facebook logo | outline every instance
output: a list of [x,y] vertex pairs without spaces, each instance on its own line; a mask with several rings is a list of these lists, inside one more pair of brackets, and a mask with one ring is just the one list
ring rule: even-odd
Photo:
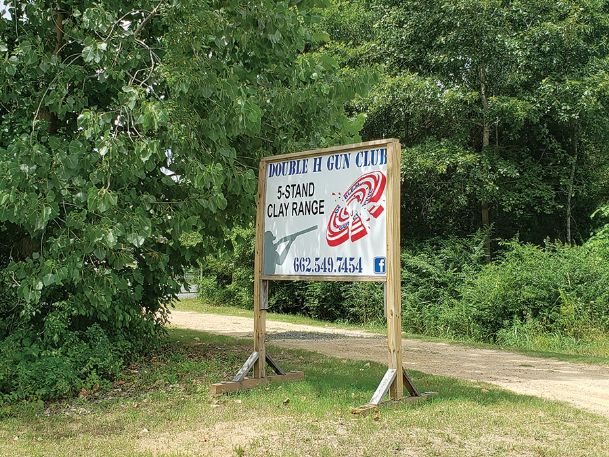
[[384,257],[375,257],[374,260],[374,273],[377,274],[385,274],[386,272],[386,258]]

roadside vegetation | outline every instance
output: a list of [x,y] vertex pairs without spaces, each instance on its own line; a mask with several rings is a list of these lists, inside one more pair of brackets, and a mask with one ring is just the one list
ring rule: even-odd
[[414,381],[424,390],[443,394],[421,403],[387,405],[377,414],[356,417],[350,413],[351,408],[367,402],[385,369],[381,364],[336,360],[312,353],[271,348],[286,369],[305,370],[305,381],[270,386],[216,398],[209,396],[208,384],[229,378],[251,350],[248,342],[191,331],[170,330],[168,341],[152,354],[129,365],[111,385],[81,391],[79,398],[54,402],[34,402],[6,405],[0,408],[0,454],[15,456],[165,456],[188,455],[265,456],[380,456],[402,454],[446,456],[496,455],[593,456],[609,455],[605,446],[609,420],[560,403],[510,393],[484,383],[473,383],[413,372]]
[[[402,336],[409,339],[458,345],[483,349],[501,349],[536,357],[551,358],[570,362],[595,364],[609,366],[609,357],[605,338],[595,341],[586,348],[580,341],[576,341],[570,348],[566,347],[543,349],[544,345],[539,344],[523,345],[510,345],[498,343],[487,343],[461,337],[433,336],[403,331]],[[387,329],[384,320],[372,321],[365,324],[342,321],[331,322],[297,314],[276,313],[271,311],[267,313],[267,318],[272,321],[321,327],[333,327],[348,330],[363,331],[386,336]],[[224,316],[235,316],[253,319],[253,310],[231,306],[210,304],[205,300],[191,298],[176,301],[173,308],[178,311],[206,313]]]
[[[415,334],[529,350],[603,357],[609,356],[609,207],[609,52],[606,2],[497,1],[337,0],[319,11],[321,20],[316,26],[328,35],[320,49],[338,60],[347,72],[373,68],[379,80],[368,92],[349,103],[351,112],[366,115],[361,132],[363,139],[396,137],[402,141],[402,301],[404,330]],[[375,325],[383,320],[382,290],[379,285],[342,283],[273,283],[269,300],[271,311],[300,314],[328,321]],[[208,304],[251,307],[253,228],[247,223],[227,233],[211,255],[199,260],[202,270],[201,299]]]
[[249,220],[253,214],[257,166],[260,156],[360,140],[361,116],[346,113],[346,103],[369,86],[374,76],[366,70],[341,74],[338,63],[329,55],[304,50],[318,48],[323,36],[312,30],[314,2],[239,1],[62,1],[46,1],[0,2],[0,217],[0,403],[63,397],[111,380],[133,359],[156,347],[162,335],[169,304],[184,281],[185,270],[205,254],[235,221]]
[[[264,156],[390,137],[402,142],[402,251],[404,330],[417,334],[528,349],[607,357],[609,325],[609,206],[609,0],[520,1],[478,0],[284,0],[130,0],[0,1],[0,270],[0,405],[65,397],[111,384],[129,363],[158,349],[171,305],[189,269],[202,265],[201,297],[209,304],[251,307],[253,229],[258,163]],[[382,322],[382,289],[372,284],[284,283],[272,286],[271,310],[331,321],[375,326]]]
[[[408,333],[465,342],[489,343],[519,350],[586,356],[600,360],[609,360],[609,262],[609,241],[602,232],[583,244],[571,246],[560,242],[548,243],[544,247],[512,241],[503,243],[495,261],[489,264],[484,261],[483,238],[480,234],[465,238],[438,239],[406,245],[402,254],[402,298],[403,330]],[[382,286],[364,283],[296,283],[274,282],[270,288],[269,305],[272,312],[293,314],[340,323],[351,323],[374,329],[383,326],[383,301]],[[246,309],[252,308],[253,254],[253,227],[235,230],[227,242],[228,248],[204,259],[199,287],[200,301],[207,306],[230,306]]]

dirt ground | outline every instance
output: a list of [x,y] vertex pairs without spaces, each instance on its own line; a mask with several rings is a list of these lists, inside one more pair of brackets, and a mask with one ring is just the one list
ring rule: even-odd
[[[436,342],[428,342],[408,339],[403,341],[403,359],[405,367],[426,373],[494,384],[517,393],[539,396],[548,399],[568,402],[575,406],[609,417],[609,367],[567,362],[557,360],[527,356],[499,350],[481,349]],[[281,347],[304,349],[343,359],[364,360],[386,363],[387,357],[385,337],[363,331],[339,329],[330,326],[318,327],[267,320],[268,341]],[[253,319],[242,317],[179,311],[173,311],[171,321],[174,326],[236,337],[253,337]]]

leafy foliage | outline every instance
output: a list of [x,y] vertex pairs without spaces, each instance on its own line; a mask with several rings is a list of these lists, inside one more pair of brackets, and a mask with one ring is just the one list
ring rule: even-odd
[[512,326],[534,322],[539,332],[557,333],[580,339],[597,331],[606,332],[609,328],[609,296],[606,286],[609,276],[607,243],[591,241],[579,247],[572,247],[557,243],[550,243],[544,248],[512,242],[507,245],[507,250],[500,261],[493,265],[485,266],[479,275],[468,280],[461,289],[461,300],[467,304],[467,320],[471,325],[473,336],[490,341]]
[[[532,349],[570,350],[579,345],[585,345],[609,331],[609,295],[606,285],[609,280],[609,238],[600,234],[579,247],[550,242],[544,247],[512,241],[501,244],[501,257],[488,265],[484,259],[484,233],[477,233],[467,238],[439,238],[407,244],[402,253],[402,313],[404,331],[428,335],[499,343]],[[381,284],[367,283],[318,282],[273,282],[269,289],[269,304],[272,311],[305,315],[326,320],[359,323],[383,323],[383,290]],[[254,230],[250,227],[236,230],[242,237],[233,236],[234,251],[225,253],[215,262],[212,255],[206,259],[200,297],[205,302],[218,305],[230,305],[252,309],[253,250],[244,247],[253,246]],[[530,344],[531,339],[537,341],[537,346]]]
[[363,119],[346,116],[343,104],[373,81],[366,71],[343,76],[334,60],[321,53],[301,54],[318,40],[311,28],[310,2],[240,1],[155,2],[144,0],[132,2],[67,0],[59,2],[11,2],[0,22],[0,52],[5,63],[0,74],[0,262],[3,291],[0,301],[0,395],[47,398],[64,395],[114,374],[124,360],[154,345],[166,319],[168,307],[183,280],[185,269],[203,255],[233,222],[251,216],[255,192],[255,167],[260,156],[298,147],[319,146],[356,139]]
[[[509,335],[557,335],[558,345],[570,338],[576,342],[606,329],[603,308],[608,304],[595,279],[588,285],[575,269],[603,279],[603,242],[607,235],[607,209],[596,210],[609,200],[608,75],[607,71],[607,1],[563,2],[438,1],[334,0],[329,8],[319,11],[323,19],[316,30],[330,33],[317,47],[333,55],[350,75],[369,68],[378,73],[378,82],[367,96],[355,98],[350,109],[366,116],[363,131],[364,138],[399,137],[403,145],[402,168],[403,313],[405,329],[426,334],[523,344]],[[382,320],[382,292],[371,284],[272,284],[270,302],[274,311],[295,312],[332,320]],[[228,255],[223,264],[208,271],[207,291],[222,301],[214,287],[223,272],[232,271],[225,279],[228,300],[239,296],[239,306],[251,307],[246,286],[238,280],[254,260]],[[482,242],[492,235],[496,242],[497,262],[484,266]],[[481,204],[489,205],[493,224],[481,233]],[[578,247],[546,242],[547,238],[585,244]],[[539,246],[512,242],[501,244],[502,239],[536,242]],[[537,295],[533,298],[522,295],[532,287]]]
[[482,233],[478,233],[473,236],[466,238],[435,239],[425,243],[417,243],[410,246],[402,252],[402,312],[405,329],[412,332],[440,336],[467,336],[471,333],[464,315],[468,306],[466,302],[461,300],[460,288],[468,280],[477,276],[484,263],[483,241],[484,237]]
[[607,181],[608,83],[607,62],[609,47],[603,38],[607,33],[607,5],[606,1],[556,2],[545,0],[522,2],[479,1],[359,0],[354,2],[338,1],[324,14],[321,26],[332,33],[326,49],[351,69],[375,67],[380,75],[376,88],[353,104],[353,111],[366,114],[363,138],[398,137],[403,143],[404,184],[403,191],[405,235],[408,239],[435,236],[467,236],[481,227],[480,205],[489,205],[494,234],[507,240],[518,234],[524,240],[540,243],[547,237],[584,241],[592,229],[588,215],[609,198]]

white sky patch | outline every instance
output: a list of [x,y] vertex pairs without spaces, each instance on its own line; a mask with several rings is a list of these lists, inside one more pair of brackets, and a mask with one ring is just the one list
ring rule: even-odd
[[166,163],[168,167],[161,167],[160,170],[164,175],[169,176],[176,182],[179,182],[181,179],[181,175],[176,174],[176,173],[169,168],[173,162],[173,154],[171,150],[172,149],[166,149],[165,154],[167,159]]
[[4,0],[0,0],[0,16],[1,18],[10,20],[12,17],[10,13],[7,5]]

